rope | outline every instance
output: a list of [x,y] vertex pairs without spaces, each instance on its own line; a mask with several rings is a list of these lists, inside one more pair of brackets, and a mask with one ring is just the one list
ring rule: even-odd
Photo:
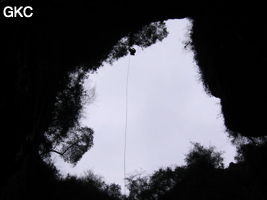
[[124,150],[124,194],[126,197],[126,157],[127,141],[127,133],[128,117],[128,87],[129,77],[130,61],[130,56],[132,55],[129,55],[128,60],[127,79],[126,77],[126,105],[125,112],[126,116],[125,125],[125,133]]

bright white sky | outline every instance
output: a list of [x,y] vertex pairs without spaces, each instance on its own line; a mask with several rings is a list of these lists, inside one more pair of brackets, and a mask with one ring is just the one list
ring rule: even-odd
[[[197,68],[193,60],[193,54],[185,50],[183,42],[190,24],[187,19],[181,20],[171,20],[167,21],[169,36],[162,41],[146,49],[136,48],[137,52],[135,56],[130,56],[130,66],[128,92],[128,120],[126,166],[128,174],[138,171],[143,171],[149,174],[161,167],[184,164],[185,155],[192,146],[189,142],[198,142],[205,146],[214,145],[220,151],[224,151],[225,167],[234,160],[235,150],[224,131],[223,119],[220,113],[220,100],[213,97],[209,97],[204,91],[197,72]],[[83,124],[95,130],[94,141],[94,147],[84,155],[82,159],[75,168],[65,164],[57,157],[56,162],[57,167],[65,173],[81,175],[87,170],[92,170],[95,174],[102,175],[107,183],[116,183],[122,185],[122,193],[124,189],[123,182],[124,168],[124,145],[126,114],[125,107],[127,70],[129,58],[128,56],[114,63],[113,66],[106,65],[98,70],[97,74],[90,75],[90,78],[86,84],[88,88],[96,85],[96,99],[94,103],[86,107],[84,114]]]

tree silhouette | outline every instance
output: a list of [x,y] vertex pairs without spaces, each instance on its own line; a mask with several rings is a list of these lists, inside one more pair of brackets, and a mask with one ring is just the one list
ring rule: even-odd
[[58,93],[56,103],[54,107],[53,116],[52,122],[43,136],[43,141],[40,142],[39,154],[44,158],[48,159],[52,152],[59,154],[65,161],[73,164],[74,165],[80,160],[84,153],[88,151],[93,145],[93,135],[94,131],[90,128],[86,127],[81,127],[79,120],[80,120],[83,106],[86,103],[93,103],[95,96],[95,88],[86,91],[83,86],[84,80],[88,77],[84,71],[80,68],[77,68],[75,72],[72,72],[69,76],[68,85],[64,89],[64,90]]
[[115,61],[124,56],[128,55],[129,51],[131,55],[135,55],[135,49],[131,47],[135,46],[134,45],[138,46],[142,48],[146,48],[156,43],[156,42],[160,42],[169,35],[166,27],[166,23],[163,21],[159,21],[157,22],[153,22],[149,24],[144,26],[140,29],[134,30],[129,33],[115,44],[114,46],[106,56],[104,60],[104,62],[111,64]]
[[127,188],[128,188],[130,192],[127,199],[131,200],[135,200],[140,199],[140,200],[145,198],[147,191],[149,191],[149,180],[147,176],[142,175],[142,173],[135,173],[126,178],[127,184]]
[[211,168],[216,169],[223,169],[224,167],[222,155],[222,152],[217,152],[215,151],[215,147],[210,146],[209,148],[206,148],[199,143],[193,143],[193,149],[191,149],[189,153],[186,156],[185,161],[188,168],[200,168],[207,169]]
[[71,163],[71,164],[76,165],[78,161],[82,158],[83,154],[87,152],[93,145],[93,134],[95,132],[91,129],[87,127],[81,127],[81,128],[74,130],[69,131],[65,139],[62,140],[59,145],[56,146],[52,149],[48,149],[48,150],[39,148],[41,151],[40,156],[47,159],[50,155],[52,153],[56,153],[60,155],[64,160],[65,161]]
[[[216,192],[220,186],[218,186],[217,181],[221,179],[221,172],[224,168],[223,163],[222,152],[215,151],[215,147],[210,147],[206,148],[198,143],[193,143],[193,147],[186,156],[185,159],[186,165],[173,167],[161,168],[153,173],[152,175],[148,175],[134,174],[127,178],[128,184],[128,189],[130,190],[129,199],[144,199],[142,200],[155,199],[193,199],[197,198],[204,199],[211,199],[216,196]],[[209,195],[205,193],[209,191]]]
[[216,199],[222,200],[230,198],[241,200],[246,199],[246,200],[255,199],[259,200],[267,197],[266,189],[267,185],[265,180],[267,176],[266,169],[267,164],[266,159],[266,141],[256,145],[252,142],[241,145],[237,147],[238,150],[236,159],[236,163],[231,162],[227,168],[224,168],[223,161],[222,152],[216,151],[215,146],[205,147],[198,143],[191,143],[194,145],[185,156],[185,165],[161,168],[150,175],[138,174],[128,177],[128,188],[130,192],[128,199],[158,200],[191,199],[211,200]]

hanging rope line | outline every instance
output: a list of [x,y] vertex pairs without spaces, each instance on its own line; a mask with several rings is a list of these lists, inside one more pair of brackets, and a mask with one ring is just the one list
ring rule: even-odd
[[127,135],[128,119],[128,89],[129,75],[130,63],[130,59],[131,55],[129,55],[128,60],[128,65],[126,81],[126,96],[125,94],[126,99],[125,99],[126,101],[125,116],[126,114],[125,119],[126,119],[125,122],[125,133],[124,150],[124,194],[126,197],[126,157],[127,141]]
[[136,51],[132,46],[133,45],[131,39],[132,39],[131,34],[131,32],[129,32],[128,35],[128,50],[130,54],[129,53],[128,60],[127,76],[126,79],[126,91],[125,99],[126,97],[125,110],[125,132],[124,149],[124,194],[126,197],[126,171],[126,161],[127,143],[127,137],[128,119],[128,90],[129,80],[130,62],[130,57],[135,55]]

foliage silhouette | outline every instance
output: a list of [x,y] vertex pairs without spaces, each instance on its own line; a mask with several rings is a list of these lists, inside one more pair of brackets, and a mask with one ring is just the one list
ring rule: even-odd
[[126,56],[130,52],[131,56],[135,54],[135,49],[131,48],[135,45],[138,46],[142,48],[146,48],[156,43],[156,42],[160,42],[169,35],[166,27],[166,23],[163,21],[159,21],[157,22],[153,22],[149,24],[142,27],[142,28],[135,31],[130,32],[128,35],[117,42],[107,55],[104,61],[110,64],[122,57]]
[[202,170],[205,169],[213,168],[218,169],[223,169],[224,167],[222,155],[222,152],[216,152],[214,147],[205,148],[205,147],[198,143],[193,143],[194,146],[186,156],[185,161],[188,168],[197,168]]
[[[223,164],[222,152],[216,152],[214,147],[205,148],[198,143],[193,143],[193,150],[192,148],[185,158],[186,165],[181,167],[177,166],[172,168],[168,167],[164,169],[162,168],[156,171],[150,176],[143,176],[143,177],[139,174],[133,175],[127,178],[128,184],[128,189],[130,190],[129,199],[133,200],[138,199],[165,199],[170,198],[167,196],[173,196],[176,200],[179,196],[181,199],[183,195],[187,195],[189,188],[201,188],[203,183],[210,185],[213,180],[214,182],[214,175],[219,171],[224,169]],[[192,197],[188,196],[186,197],[190,199]]]
[[94,131],[90,128],[86,127],[81,127],[79,121],[81,117],[83,105],[86,103],[93,103],[95,96],[95,88],[86,91],[84,88],[84,80],[88,77],[84,71],[80,68],[78,68],[69,75],[68,85],[65,87],[63,91],[58,93],[56,102],[54,107],[53,116],[52,122],[43,136],[43,140],[40,145],[39,151],[42,158],[49,159],[52,152],[58,154],[66,161],[74,165],[81,159],[82,155],[90,149],[93,145],[93,135]]
[[[41,157],[47,159],[51,156],[51,153],[56,153],[60,155],[64,160],[65,161],[70,163],[74,165],[82,158],[83,154],[87,152],[93,145],[93,135],[94,131],[91,129],[87,127],[82,127],[77,130],[70,130],[67,135],[65,139],[60,142],[60,145],[56,145],[54,149],[47,150],[43,149],[40,148],[42,153],[41,152]],[[59,150],[58,146],[60,146]]]
[[62,176],[52,163],[43,162],[41,159],[36,162],[36,171],[32,171],[29,177],[23,181],[23,185],[18,179],[18,177],[13,177],[12,183],[12,187],[5,187],[1,193],[0,199],[21,199],[21,198],[45,200],[50,199],[52,200],[63,199],[69,200],[74,199],[80,200],[85,199],[94,199],[113,200],[117,200],[122,198],[120,191],[121,190],[120,186],[113,183],[109,184],[105,183],[102,177],[94,174],[90,171],[87,171],[84,176],[80,177],[72,176],[68,175],[65,177]]
[[132,175],[127,179],[130,192],[128,199],[154,200],[195,199],[211,200],[216,199],[222,200],[232,198],[240,200],[262,199],[266,199],[267,195],[266,189],[267,185],[265,180],[267,176],[266,169],[267,164],[266,141],[262,141],[261,143],[256,145],[251,142],[237,146],[238,152],[236,159],[236,163],[231,162],[227,168],[224,169],[222,153],[215,150],[215,147],[205,147],[197,143],[193,143],[193,148],[185,155],[185,165],[163,168],[156,171],[151,175],[144,175],[138,174]]

